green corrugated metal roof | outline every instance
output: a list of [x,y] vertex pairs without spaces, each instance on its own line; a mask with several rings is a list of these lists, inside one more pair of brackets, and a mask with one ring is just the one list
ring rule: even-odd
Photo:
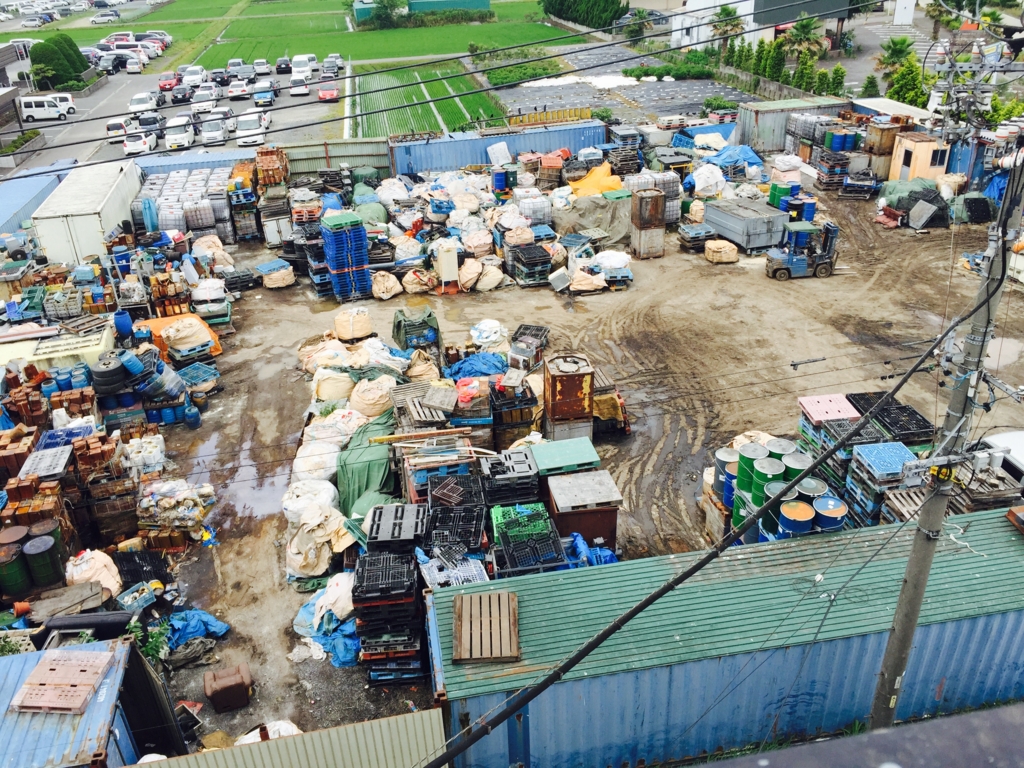
[[850,101],[841,98],[826,96],[815,96],[807,98],[745,103],[740,106],[755,112],[790,111],[825,106],[841,105]]
[[445,740],[441,710],[435,708],[392,717],[310,732],[305,734],[235,747],[197,753],[160,762],[168,768],[262,768],[287,766],[297,768],[399,768],[417,764],[426,757],[442,753]]
[[[895,531],[897,526],[882,526],[838,534],[734,548],[631,622],[567,675],[571,679],[673,664],[810,642],[827,608],[826,592],[837,590]],[[448,699],[513,690],[534,680],[650,592],[701,557],[698,552],[437,590],[435,602]],[[950,526],[938,546],[920,620],[924,624],[1024,609],[1024,591],[1016,586],[1024,560],[1024,540],[999,510],[952,518],[965,531],[961,536]],[[915,529],[908,524],[841,593],[822,628],[819,638],[825,640],[888,630]],[[452,664],[452,599],[455,594],[509,589],[519,595],[519,628],[522,659],[515,664]],[[824,574],[823,580],[815,585],[815,575]]]

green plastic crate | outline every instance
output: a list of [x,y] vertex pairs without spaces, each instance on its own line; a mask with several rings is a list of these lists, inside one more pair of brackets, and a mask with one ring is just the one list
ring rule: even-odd
[[362,226],[363,224],[362,218],[351,212],[340,212],[342,213],[332,214],[322,217],[321,222],[324,226],[330,229],[339,229],[347,227]]
[[626,189],[622,189],[618,190],[614,190],[603,192],[602,195],[605,199],[614,200],[629,199],[632,195],[630,190]]
[[[519,518],[520,514],[514,506],[496,506],[491,509],[491,518],[495,533],[505,528],[508,521]],[[550,516],[544,521],[540,521],[526,528],[519,531],[539,534],[543,534],[551,530]],[[546,507],[540,503],[518,505],[531,512],[542,512],[547,514]]]

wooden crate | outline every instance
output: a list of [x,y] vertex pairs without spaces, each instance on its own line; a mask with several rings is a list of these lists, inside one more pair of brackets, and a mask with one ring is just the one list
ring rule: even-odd
[[458,595],[454,596],[454,627],[453,662],[460,663],[517,661],[521,656],[518,628],[518,594],[507,592],[490,592],[478,594]]

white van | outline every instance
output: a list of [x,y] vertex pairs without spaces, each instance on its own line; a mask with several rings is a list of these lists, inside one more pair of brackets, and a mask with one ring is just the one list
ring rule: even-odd
[[109,143],[116,143],[122,141],[125,135],[134,131],[136,127],[133,117],[129,116],[119,118],[114,118],[107,121],[106,126],[106,135]]
[[303,77],[307,82],[312,79],[313,71],[313,67],[310,56],[306,55],[298,55],[292,58],[292,70],[291,75],[293,80],[298,77]]
[[177,149],[190,147],[194,144],[196,137],[192,121],[184,117],[171,119],[167,124],[164,131],[165,137],[165,144],[167,149]]
[[114,44],[114,50],[120,52],[128,52],[135,53],[143,65],[149,64],[149,57],[139,43],[133,42],[118,42]]
[[57,101],[48,97],[20,97],[19,102],[22,117],[25,122],[32,122],[38,120],[54,119],[63,121],[67,119],[67,113]]
[[55,93],[47,95],[47,98],[55,100],[64,110],[69,115],[75,114],[76,110],[74,99],[72,95],[68,93]]

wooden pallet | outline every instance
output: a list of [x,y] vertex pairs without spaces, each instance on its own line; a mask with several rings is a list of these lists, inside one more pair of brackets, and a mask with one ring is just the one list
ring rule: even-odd
[[424,424],[437,423],[445,423],[448,417],[443,411],[424,405],[420,398],[409,398],[406,404],[415,422]]
[[77,318],[64,321],[59,324],[60,329],[79,335],[85,335],[104,329],[109,323],[109,318],[91,315],[84,315]]
[[454,596],[454,626],[453,659],[454,663],[503,662],[519,660],[521,656],[518,627],[518,597],[516,593],[506,592],[490,592],[478,594],[458,595]]
[[27,712],[74,714],[83,714],[101,682],[112,664],[114,656],[113,652],[98,652],[54,650],[46,652],[26,679],[10,704],[10,708],[16,711]]

